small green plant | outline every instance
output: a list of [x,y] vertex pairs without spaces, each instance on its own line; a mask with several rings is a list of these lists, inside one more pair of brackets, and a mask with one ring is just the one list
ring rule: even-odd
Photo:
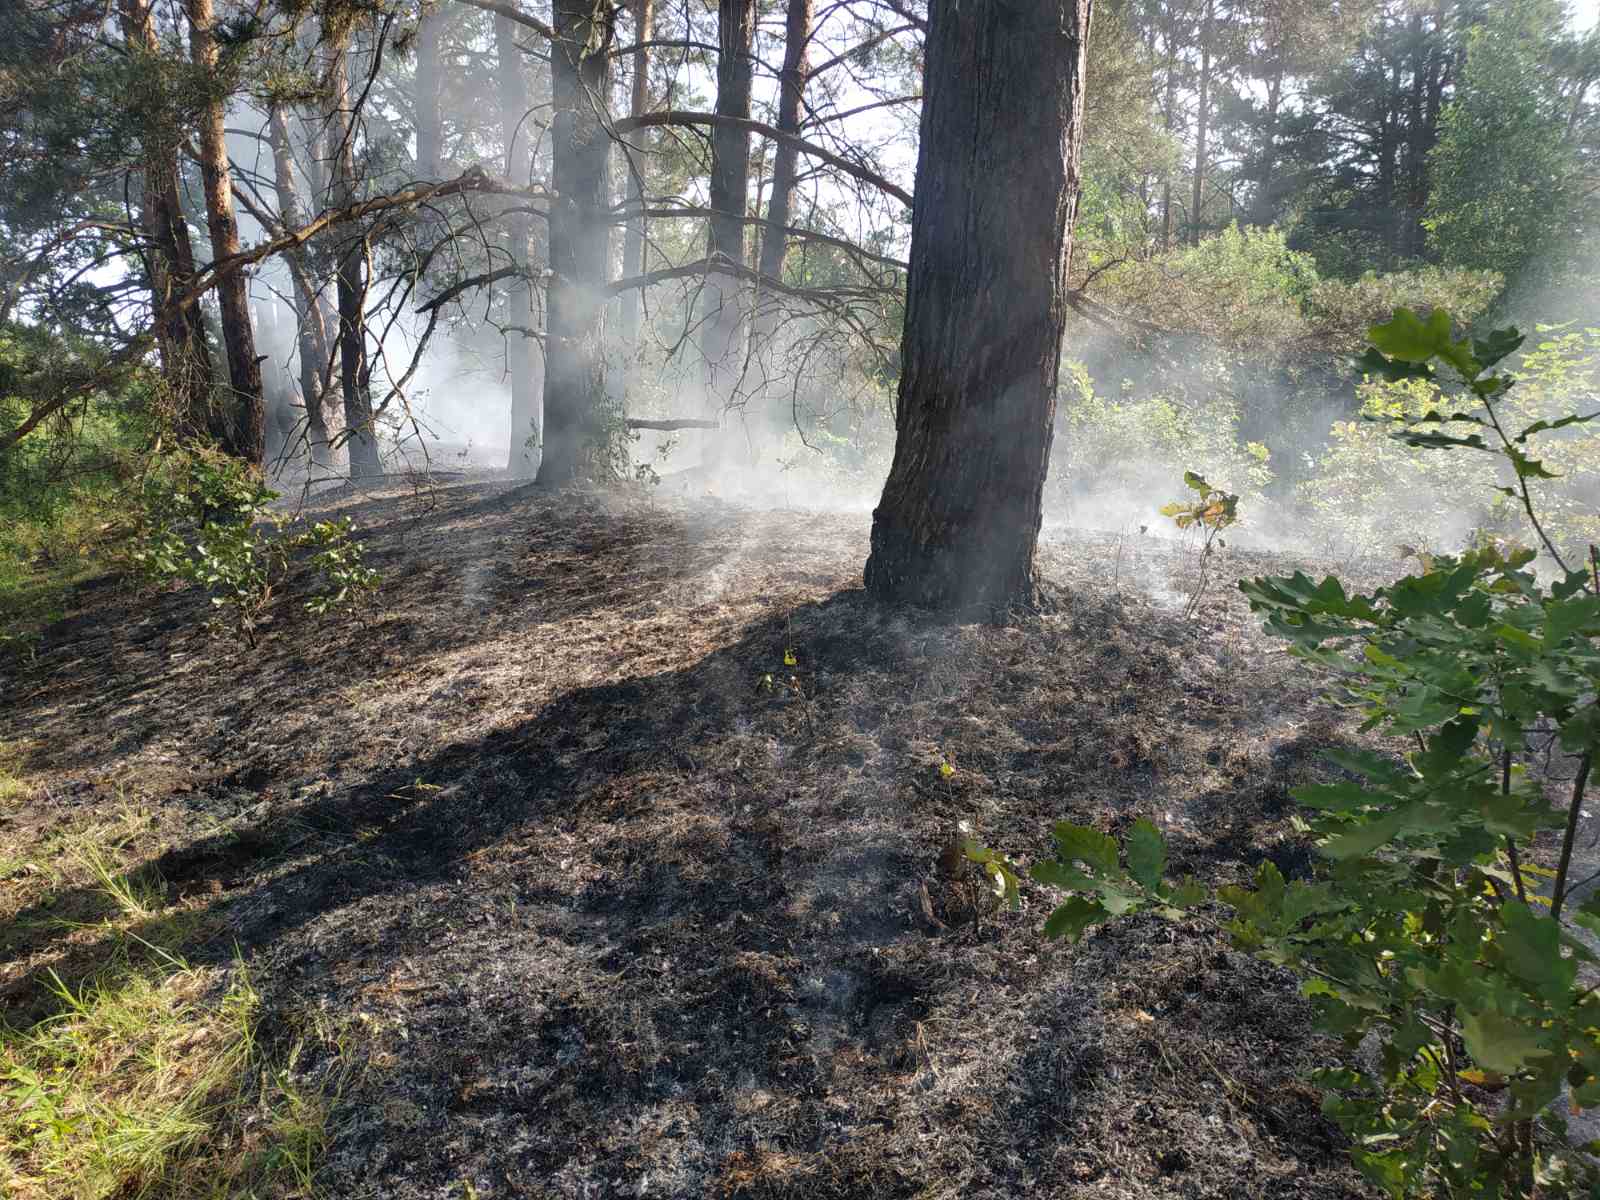
[[[1287,881],[1271,862],[1261,866],[1251,886],[1205,887],[1166,879],[1167,844],[1155,824],[1139,820],[1121,844],[1098,829],[1063,822],[1055,827],[1055,857],[1032,867],[1032,879],[1071,893],[1045,923],[1049,936],[1077,937],[1094,924],[1144,910],[1217,922],[1238,947],[1298,973],[1325,1029],[1356,1048],[1376,1045],[1372,1063],[1319,1070],[1325,1112],[1350,1134],[1354,1164],[1389,1197],[1514,1197],[1595,1195],[1600,1186],[1600,1143],[1572,1146],[1567,1115],[1600,1106],[1600,958],[1568,925],[1600,933],[1600,893],[1583,899],[1571,871],[1584,798],[1600,736],[1600,551],[1582,568],[1568,569],[1540,522],[1529,483],[1550,477],[1529,442],[1541,433],[1594,419],[1575,415],[1512,430],[1503,426],[1499,402],[1516,381],[1492,370],[1522,343],[1513,329],[1476,341],[1456,340],[1443,312],[1424,319],[1402,309],[1388,325],[1374,327],[1364,369],[1394,378],[1430,376],[1438,361],[1453,368],[1475,407],[1430,412],[1393,432],[1410,445],[1498,453],[1510,476],[1500,489],[1521,507],[1557,570],[1547,583],[1533,571],[1536,551],[1492,539],[1458,556],[1419,556],[1421,571],[1368,595],[1349,595],[1338,579],[1266,578],[1240,583],[1252,606],[1300,657],[1337,677],[1343,701],[1366,714],[1365,730],[1380,730],[1411,746],[1405,754],[1350,748],[1327,754],[1346,777],[1294,791],[1324,864],[1313,878]],[[1539,763],[1559,751],[1574,765],[1570,782],[1540,778]],[[968,857],[993,864],[993,853],[969,844]]]
[[1236,523],[1239,496],[1214,487],[1194,471],[1184,471],[1184,483],[1196,493],[1196,499],[1189,502],[1177,501],[1166,504],[1159,510],[1162,515],[1171,518],[1181,531],[1198,530],[1201,535],[1195,579],[1184,610],[1185,619],[1192,617],[1197,611],[1209,580],[1209,566],[1214,550],[1227,545],[1220,536],[1223,531]]
[[299,567],[315,575],[321,583],[304,603],[308,611],[321,615],[378,586],[379,574],[366,566],[348,517],[292,529],[287,517],[269,507],[279,497],[240,462],[213,453],[195,452],[172,472],[146,481],[144,524],[133,557],[148,577],[158,581],[179,580],[205,588],[216,608],[226,611],[252,648],[256,644],[258,629],[275,594]]

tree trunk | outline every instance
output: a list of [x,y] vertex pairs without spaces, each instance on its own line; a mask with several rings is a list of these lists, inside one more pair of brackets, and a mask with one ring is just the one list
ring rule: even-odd
[[1277,172],[1277,143],[1284,78],[1283,68],[1280,62],[1266,81],[1267,103],[1267,120],[1257,167],[1256,182],[1257,189],[1253,205],[1252,222],[1264,227],[1272,224],[1277,215],[1278,190],[1275,184]]
[[606,304],[603,289],[609,267],[608,160],[611,138],[605,104],[610,92],[609,50],[614,31],[612,8],[600,0],[554,0],[555,41],[551,44],[552,108],[552,186],[556,193],[549,210],[549,250],[551,277],[546,301],[545,420],[538,481],[553,486],[605,476],[611,468],[606,446],[614,432],[602,427],[599,406],[605,397],[603,347]]
[[[644,275],[647,221],[643,213],[645,198],[643,183],[644,163],[631,157],[627,166],[629,177],[627,192],[629,207],[638,211],[626,224],[622,274],[629,278]],[[630,115],[636,119],[648,111],[650,50],[647,44],[654,36],[654,0],[632,0],[635,40],[640,46],[634,57],[631,93]],[[638,348],[641,297],[638,289],[629,289],[622,298],[620,316],[620,341],[631,363],[636,356]],[[634,137],[640,151],[647,150],[651,136],[648,130],[640,130]]]
[[[371,367],[367,352],[364,307],[367,273],[365,237],[357,232],[345,238],[338,252],[337,290],[340,369],[350,473],[352,478],[372,478],[383,474],[374,423],[370,381]],[[348,34],[328,38],[330,62],[329,94],[335,106],[330,128],[332,167],[331,187],[336,205],[345,206],[355,202],[357,191],[355,155],[356,117],[348,70]]]
[[[304,253],[297,249],[284,255],[292,277],[301,396],[306,415],[306,435],[312,467],[327,470],[333,466],[321,376],[328,357],[327,334],[313,279]],[[276,193],[281,224],[289,230],[303,226],[308,219],[295,182],[293,153],[287,123],[280,104],[273,103],[269,110],[269,136],[274,160]]]
[[[750,135],[747,129],[718,124],[711,130],[712,160],[709,185],[710,217],[709,258],[745,266],[745,221],[748,205]],[[721,411],[731,403],[742,356],[743,308],[742,284],[736,275],[719,273],[710,269],[702,299],[701,349],[706,371],[706,394],[714,409]],[[719,0],[719,27],[716,114],[748,121],[751,113],[755,0]],[[709,447],[714,457],[722,439],[711,438]]]
[[[785,57],[781,72],[777,127],[784,132],[799,135],[801,128],[801,111],[809,70],[808,54],[813,16],[813,0],[789,0],[786,14]],[[775,150],[770,199],[767,210],[767,226],[762,240],[759,267],[761,276],[781,280],[788,244],[786,229],[792,222],[792,205],[798,170],[798,151],[793,144],[779,141]],[[762,334],[770,334],[776,323],[775,313],[769,310],[759,318]]]
[[1071,226],[1077,200],[1084,66],[1091,0],[1036,0],[1014,3],[931,0],[926,42],[924,88],[893,464],[873,524],[864,584],[879,599],[943,609],[1036,607],[1041,599],[1035,575],[1035,553],[1053,430],[1060,350],[1065,321]]
[[1193,183],[1190,240],[1192,245],[1198,246],[1201,239],[1205,180],[1207,167],[1211,71],[1212,60],[1211,43],[1214,26],[1214,0],[1207,0],[1200,40],[1201,55],[1198,84],[1195,163]]
[[[1165,36],[1166,58],[1165,101],[1163,111],[1163,129],[1169,136],[1174,128],[1177,84],[1176,67],[1176,54],[1173,28],[1169,25]],[[1171,166],[1165,169],[1162,189],[1161,216],[1162,237],[1161,246],[1163,254],[1171,249],[1174,229]]]
[[[214,373],[199,304],[167,308],[173,297],[188,292],[196,274],[194,255],[181,201],[177,150],[171,139],[159,136],[166,114],[147,113],[143,186],[140,201],[140,220],[152,248],[145,260],[165,380],[171,391],[176,431],[184,438],[207,434],[213,401]],[[120,11],[123,33],[134,55],[158,55],[160,51],[149,0],[123,0]]]
[[[533,478],[537,471],[543,384],[542,370],[534,352],[532,289],[528,273],[530,258],[531,218],[525,214],[514,214],[506,220],[511,259],[524,274],[512,281],[507,294],[506,368],[511,382],[510,446],[507,469],[516,478]],[[516,25],[506,17],[497,15],[494,21],[499,99],[504,143],[506,148],[505,175],[514,184],[525,185],[530,181],[533,129],[526,120],[530,106],[521,53],[515,42]]]
[[[259,466],[264,458],[264,401],[262,379],[250,318],[247,277],[242,269],[223,272],[216,287],[232,395],[218,412],[212,430],[224,451]],[[213,258],[222,259],[241,252],[241,244],[232,201],[230,168],[225,141],[225,97],[219,90],[220,55],[215,36],[212,0],[186,0],[192,58],[212,89],[199,113],[199,154]]]
[[432,5],[425,5],[420,15],[416,40],[415,111],[417,151],[416,155],[417,175],[424,180],[438,180],[442,171],[442,122],[440,98],[442,76],[441,63],[441,41],[445,20],[440,9]]

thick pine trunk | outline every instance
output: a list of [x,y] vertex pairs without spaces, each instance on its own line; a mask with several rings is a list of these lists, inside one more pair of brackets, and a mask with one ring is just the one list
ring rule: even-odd
[[[306,438],[313,467],[328,470],[332,464],[321,374],[327,359],[327,335],[315,287],[304,253],[297,248],[286,255],[293,283],[293,299],[301,395],[306,415]],[[286,120],[280,105],[274,103],[269,109],[269,137],[273,154],[276,192],[281,224],[289,230],[303,226],[307,219],[295,180],[293,154]]]
[[[351,478],[372,478],[382,475],[371,397],[371,366],[367,350],[364,310],[366,283],[366,246],[362,235],[347,235],[339,249],[337,277],[338,334],[341,382],[350,472]],[[335,107],[330,129],[332,160],[332,190],[335,202],[340,208],[355,203],[357,188],[354,141],[356,137],[354,103],[348,73],[348,35],[329,38],[330,72],[329,93]]]
[[[534,350],[532,289],[528,274],[530,258],[531,218],[525,214],[512,214],[507,220],[510,257],[523,273],[507,290],[506,366],[511,385],[510,445],[507,468],[514,477],[532,478],[537,472],[543,385],[542,362]],[[536,130],[526,119],[530,105],[521,52],[515,44],[516,26],[508,17],[495,16],[498,89],[503,136],[506,148],[505,174],[512,183],[526,185],[530,181],[532,140]]]
[[[750,148],[749,131],[719,124],[711,130],[712,160],[709,185],[710,217],[709,257],[744,267]],[[741,369],[744,320],[742,286],[737,275],[716,272],[714,266],[708,273],[702,299],[701,349],[705,365],[707,398],[717,415],[733,401],[734,383]],[[751,113],[755,0],[719,0],[719,27],[716,114],[748,121]],[[714,454],[721,439],[711,439]]]
[[1034,561],[1053,429],[1072,222],[1077,196],[1084,64],[1091,0],[931,0],[894,459],[873,523],[865,580],[868,591],[883,600],[941,609],[1035,607],[1040,601]]
[[[645,164],[641,155],[629,162],[628,197],[629,207],[637,213],[626,224],[622,273],[624,277],[636,277],[644,273],[647,220],[643,213],[645,202],[643,178]],[[630,116],[637,119],[649,109],[649,66],[651,54],[648,44],[654,37],[654,0],[632,0],[635,41],[640,45],[634,56],[631,93]],[[639,289],[629,289],[621,298],[620,337],[624,352],[632,363],[638,352],[641,298]],[[639,130],[633,139],[638,151],[647,151],[652,137],[649,130]]]
[[551,46],[553,121],[551,129],[553,198],[549,215],[549,256],[552,275],[547,293],[543,446],[537,480],[552,486],[602,477],[611,469],[605,443],[612,432],[602,426],[599,407],[605,396],[603,344],[606,304],[603,289],[609,268],[608,157],[611,142],[605,105],[610,89],[609,53],[613,32],[613,9],[601,0],[555,0],[553,15],[558,38]]
[[[165,381],[170,389],[176,428],[180,436],[192,437],[206,433],[213,399],[214,373],[199,305],[170,306],[173,298],[189,291],[196,275],[195,260],[180,196],[177,150],[171,139],[160,136],[166,114],[154,111],[146,114],[147,132],[139,219],[151,246],[145,261]],[[123,0],[120,9],[122,28],[132,54],[158,56],[160,51],[149,0]]]
[[[780,88],[777,129],[798,136],[801,130],[802,105],[809,72],[808,54],[813,16],[813,0],[787,0],[785,56],[780,75]],[[792,206],[798,171],[798,151],[792,143],[779,142],[775,151],[771,189],[759,262],[761,276],[781,280],[788,246],[787,228],[792,222]],[[769,334],[776,325],[776,310],[770,307],[759,318],[760,334]]]
[[[262,378],[250,317],[247,275],[238,268],[221,274],[216,289],[228,364],[231,396],[218,410],[212,433],[226,452],[259,466],[264,458],[265,413]],[[219,92],[212,91],[201,110],[198,129],[201,173],[214,261],[240,253],[241,243],[233,207],[230,170],[225,140],[225,100]],[[186,0],[192,59],[214,89],[218,84],[220,57],[213,27],[215,19],[211,0]]]

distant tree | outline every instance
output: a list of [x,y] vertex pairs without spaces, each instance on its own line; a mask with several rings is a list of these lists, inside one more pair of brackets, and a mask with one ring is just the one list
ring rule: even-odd
[[[340,369],[350,473],[352,477],[376,477],[384,472],[379,455],[371,393],[372,366],[367,345],[366,299],[368,284],[368,245],[365,231],[345,232],[339,243],[337,278],[338,334]],[[358,199],[359,182],[356,159],[357,108],[348,65],[353,31],[348,14],[332,13],[324,16],[324,43],[329,65],[326,91],[332,114],[328,135],[331,166],[330,188],[335,206],[346,207]]]
[[[231,71],[224,69],[212,0],[186,0],[192,55],[208,90],[199,114],[198,147],[213,259],[222,261],[240,253],[242,246],[234,210],[231,172],[224,130]],[[225,451],[259,466],[263,462],[265,446],[265,406],[262,374],[251,320],[247,276],[241,268],[222,272],[216,288],[232,393],[219,405],[210,430]]]
[[[707,397],[718,419],[734,399],[735,383],[742,369],[744,322],[743,282],[738,274],[718,269],[721,265],[746,268],[745,236],[749,186],[751,137],[747,129],[736,123],[750,119],[754,68],[755,0],[719,0],[716,114],[732,120],[713,125],[710,136],[712,151],[709,184],[710,209],[707,277],[701,305],[700,344],[704,362]],[[713,434],[708,452],[718,458],[728,438]]]
[[1025,5],[932,0],[927,33],[921,127],[893,464],[873,524],[864,583],[879,598],[936,608],[1037,606],[1035,555],[1055,412],[1055,395],[1066,311],[1070,237],[1076,197],[1090,0],[1043,0]]
[[[802,129],[803,103],[809,72],[809,54],[814,13],[814,0],[787,0],[785,26],[784,58],[779,79],[780,87],[776,127],[786,133],[799,135]],[[798,177],[799,153],[793,142],[782,142],[775,147],[766,225],[762,237],[758,271],[767,278],[781,280],[788,247],[788,228],[793,216],[793,199]],[[762,316],[762,334],[769,334],[775,321],[775,309],[769,307]]]
[[1578,203],[1578,157],[1567,135],[1572,106],[1560,92],[1560,80],[1547,69],[1550,45],[1560,36],[1560,13],[1545,3],[1513,3],[1496,10],[1470,37],[1463,74],[1455,98],[1443,112],[1439,141],[1430,158],[1433,186],[1428,199],[1426,223],[1431,246],[1447,265],[1498,271],[1513,285],[1533,266],[1551,269],[1572,243]]
[[[627,195],[630,215],[625,234],[622,272],[627,278],[641,275],[645,269],[645,250],[648,222],[644,212],[646,204],[643,152],[649,145],[650,131],[641,129],[634,139],[636,153],[627,157]],[[654,37],[654,0],[630,0],[635,45],[630,86],[630,117],[637,119],[648,111],[650,104],[649,74],[651,57],[650,43]],[[622,296],[620,341],[631,362],[637,357],[640,323],[640,297],[638,289],[630,289]]]
[[555,0],[551,63],[552,93],[552,183],[555,194],[549,209],[550,282],[546,305],[546,359],[543,444],[538,481],[555,486],[603,474],[594,461],[598,446],[608,432],[598,427],[604,388],[603,345],[606,307],[604,291],[609,266],[608,160],[612,139],[606,107],[611,88],[610,54],[616,13],[592,0]]
[[[536,329],[530,268],[532,221],[526,211],[511,213],[506,222],[511,264],[522,271],[507,294],[506,366],[512,393],[508,470],[515,476],[531,478],[536,474],[542,412],[543,368],[533,344],[541,331]],[[504,150],[503,174],[514,184],[525,187],[530,181],[533,143],[539,131],[528,119],[530,105],[521,52],[516,41],[516,25],[504,15],[496,15],[494,22],[498,87]]]
[[149,244],[143,255],[144,273],[149,284],[164,378],[168,385],[176,430],[188,438],[206,435],[213,405],[214,374],[199,305],[176,302],[191,288],[197,270],[188,224],[183,207],[178,152],[180,121],[173,109],[170,63],[164,59],[151,0],[121,0],[119,15],[129,62],[140,85],[127,99],[140,125],[144,154],[138,188],[140,223]]

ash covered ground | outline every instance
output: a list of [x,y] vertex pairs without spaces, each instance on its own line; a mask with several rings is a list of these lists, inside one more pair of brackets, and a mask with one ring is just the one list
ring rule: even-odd
[[[415,478],[311,499],[311,513],[351,515],[385,584],[351,619],[311,620],[285,595],[255,651],[201,628],[202,596],[102,586],[83,591],[0,702],[0,729],[38,789],[6,829],[18,842],[44,837],[114,799],[154,814],[136,854],[196,926],[192,956],[226,964],[238,952],[266,998],[265,1038],[314,1027],[336,1031],[301,1054],[295,1069],[314,1082],[340,1048],[342,1089],[319,1185],[337,1197],[1255,1197],[1367,1196],[1302,1071],[1328,1056],[1289,977],[1231,950],[1205,925],[1129,919],[1069,947],[1041,939],[1051,896],[1027,884],[1023,912],[992,911],[975,879],[939,863],[959,825],[1025,863],[1049,853],[1050,823],[1066,818],[1118,833],[1147,816],[1169,833],[1175,873],[1241,881],[1268,857],[1292,876],[1310,861],[1290,822],[1289,788],[1314,776],[1318,751],[1353,735],[1311,676],[1256,629],[1233,580],[1317,564],[1228,550],[1196,619],[1180,616],[1193,565],[1171,542],[1053,530],[1040,549],[1043,573],[1065,596],[1061,611],[1002,627],[882,610],[859,591],[869,516],[749,509],[649,490],[551,493],[499,481]],[[0,881],[10,931],[0,943],[0,994],[13,1021],[30,1019],[47,968],[69,982],[96,960],[95,930],[46,919],[74,909],[72,889],[45,895],[26,878]]]

